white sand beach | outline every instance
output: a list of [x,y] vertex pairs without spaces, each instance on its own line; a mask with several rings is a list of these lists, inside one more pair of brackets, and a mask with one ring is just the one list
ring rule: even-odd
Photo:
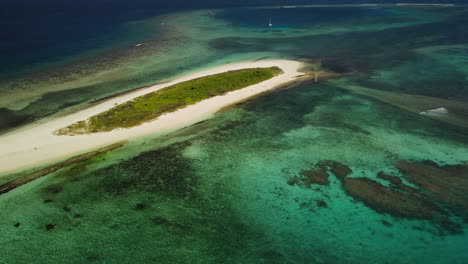
[[[300,62],[288,60],[266,60],[264,61],[251,61],[224,65],[195,73],[161,84],[156,85],[130,93],[108,99],[97,105],[69,115],[50,120],[44,123],[33,124],[15,131],[0,136],[0,174],[11,173],[58,161],[124,140],[151,134],[166,134],[170,132],[196,123],[209,118],[223,107],[236,103],[294,80],[299,75],[303,75],[299,71],[302,66]],[[107,110],[117,105],[137,97],[177,83],[209,75],[216,74],[232,70],[261,67],[270,67],[276,66],[282,69],[284,73],[261,83],[228,93],[224,95],[211,98],[171,113],[165,114],[154,120],[136,127],[125,129],[119,129],[108,132],[74,136],[60,136],[54,135],[55,131]]]

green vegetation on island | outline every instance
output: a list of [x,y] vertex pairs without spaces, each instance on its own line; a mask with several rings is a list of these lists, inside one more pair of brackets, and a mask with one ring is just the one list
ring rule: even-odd
[[72,135],[92,133],[110,131],[117,128],[127,128],[139,125],[152,120],[165,113],[172,112],[190,105],[215,96],[222,95],[228,92],[244,88],[264,81],[272,78],[282,73],[281,69],[277,67],[270,67],[268,68],[254,68],[238,70],[207,76],[183,82],[152,92],[116,106],[106,111],[91,117],[87,120],[80,121],[67,127],[57,131],[57,135]]

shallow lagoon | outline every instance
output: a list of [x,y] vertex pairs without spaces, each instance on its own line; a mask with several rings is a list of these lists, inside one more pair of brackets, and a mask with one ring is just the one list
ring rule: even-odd
[[[372,179],[384,186],[393,187],[386,181],[376,177],[380,171],[402,178],[408,186],[422,188],[410,182],[395,166],[400,161],[432,161],[439,166],[465,164],[468,160],[468,137],[465,129],[427,118],[365,96],[354,94],[330,81],[304,84],[279,90],[224,111],[213,119],[162,138],[150,137],[132,141],[123,148],[55,173],[0,197],[0,202],[2,234],[2,260],[6,263],[29,262],[68,263],[99,262],[226,263],[465,263],[468,257],[464,248],[468,240],[463,212],[449,211],[448,218],[459,228],[455,231],[433,220],[404,217],[371,206],[346,192],[342,180],[329,171],[329,185],[289,185],[291,178],[300,177],[303,170],[314,170],[319,161],[334,160],[348,166],[353,172],[346,177]],[[359,85],[393,92],[419,94],[465,101],[467,93],[463,59],[445,61],[439,45],[464,45],[463,27],[447,27],[463,20],[464,9],[407,8],[389,12],[412,13],[413,23],[375,30],[375,19],[385,25],[391,17],[374,17],[370,26],[332,34],[309,34],[295,23],[280,32],[261,32],[250,26],[225,26],[237,23],[235,18],[211,17],[200,11],[192,14],[193,23],[183,23],[190,15],[174,16],[175,20],[183,18],[178,30],[194,27],[193,35],[185,35],[189,40],[184,44],[191,48],[183,60],[167,60],[186,67],[180,73],[230,61],[271,57],[304,58],[321,61],[323,67],[337,71],[360,73],[341,80],[341,85]],[[112,88],[96,91],[102,97],[136,85],[164,78],[156,72],[170,69],[164,65],[157,69],[146,66],[158,64],[157,56],[133,61],[140,77],[123,78]],[[323,28],[341,27],[346,21],[325,20]],[[450,56],[462,57],[465,49],[449,49]],[[166,76],[176,76],[172,69]],[[36,253],[26,255],[24,249]],[[76,99],[81,103],[90,99]],[[431,196],[429,202],[438,202]]]

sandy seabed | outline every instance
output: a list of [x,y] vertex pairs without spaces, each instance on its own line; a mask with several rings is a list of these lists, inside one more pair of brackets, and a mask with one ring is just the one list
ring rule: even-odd
[[[161,84],[151,86],[134,92],[111,98],[99,104],[84,110],[39,124],[33,124],[26,127],[0,136],[0,174],[11,173],[57,161],[117,142],[151,134],[166,134],[171,132],[207,119],[224,107],[236,103],[294,80],[297,76],[303,74],[299,71],[302,66],[301,62],[289,60],[267,60],[263,61],[251,61],[224,65],[195,73]],[[221,73],[228,71],[249,68],[270,67],[276,66],[282,69],[283,73],[273,78],[257,84],[219,96],[210,98],[171,113],[165,114],[154,120],[133,128],[119,129],[107,132],[73,136],[58,136],[53,133],[58,130],[112,108],[116,104],[120,104],[145,94],[182,82],[196,78]]]

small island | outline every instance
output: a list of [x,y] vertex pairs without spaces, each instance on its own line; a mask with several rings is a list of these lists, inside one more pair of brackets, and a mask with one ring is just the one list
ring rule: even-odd
[[259,83],[277,76],[283,72],[278,66],[264,68],[252,68],[228,71],[223,73],[210,75],[175,84],[139,97],[114,107],[104,112],[95,115],[85,120],[80,121],[61,129],[56,132],[57,135],[73,135],[86,134],[111,131],[118,128],[130,128],[155,119],[165,113],[169,113],[212,97],[225,94],[231,91],[238,90]]
[[[80,159],[109,146],[139,137],[150,136],[159,137],[208,119],[225,107],[283,86],[312,79],[316,72],[307,71],[303,62],[288,60],[257,60],[225,64],[195,72],[162,82],[111,97],[69,114],[52,118],[42,122],[38,122],[26,128],[0,136],[0,174],[11,174],[34,168],[40,169],[32,178],[42,174],[43,170],[59,168],[61,164],[68,164],[71,158]],[[321,80],[332,78],[326,73],[320,73]]]

